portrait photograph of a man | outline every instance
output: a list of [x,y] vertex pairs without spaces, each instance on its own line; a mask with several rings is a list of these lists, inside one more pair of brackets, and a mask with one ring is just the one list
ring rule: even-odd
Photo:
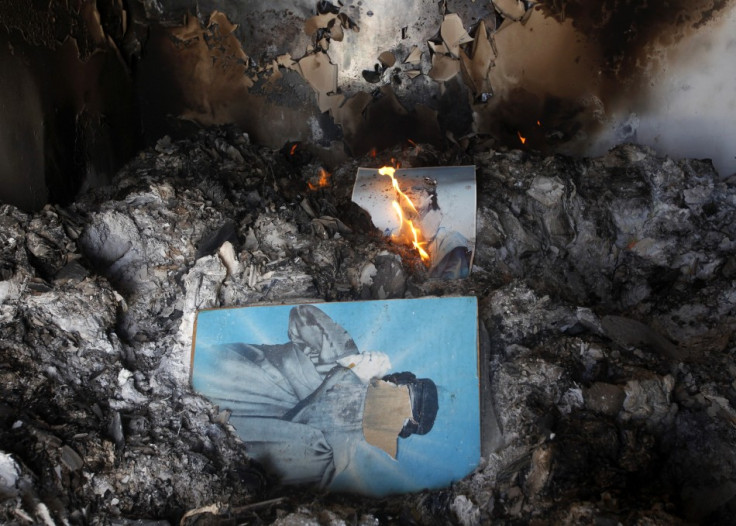
[[285,484],[309,484],[333,491],[345,491],[377,496],[445,486],[471,472],[480,458],[480,437],[477,356],[477,307],[474,298],[431,298],[427,299],[250,307],[201,311],[197,318],[191,375],[193,388],[229,414],[229,422],[244,442],[247,453],[261,464],[268,474]]

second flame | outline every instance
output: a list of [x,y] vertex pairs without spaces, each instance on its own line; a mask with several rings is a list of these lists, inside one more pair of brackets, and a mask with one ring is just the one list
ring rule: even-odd
[[308,188],[312,191],[318,190],[319,188],[323,188],[329,186],[329,179],[331,174],[322,168],[319,169],[318,177],[312,177],[310,181],[307,182]]

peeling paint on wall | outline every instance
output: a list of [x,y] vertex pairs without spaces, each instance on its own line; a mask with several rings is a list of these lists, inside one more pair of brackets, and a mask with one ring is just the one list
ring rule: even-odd
[[[390,50],[376,51],[370,59],[379,80],[362,82],[371,91],[353,90],[344,85],[344,60],[334,61],[332,55],[343,56],[336,50],[360,34],[360,25],[349,15],[334,5],[324,13],[318,13],[303,21],[303,30],[309,41],[302,54],[280,53],[259,63],[249,57],[245,51],[248,46],[236,38],[237,28],[223,13],[215,11],[204,24],[197,17],[188,15],[184,25],[173,27],[160,26],[149,43],[160,54],[146,59],[151,69],[144,68],[144,91],[141,98],[150,97],[150,84],[168,84],[177,95],[160,97],[164,112],[207,125],[236,122],[252,135],[256,141],[276,147],[290,141],[312,141],[328,147],[337,139],[342,139],[349,154],[359,155],[373,148],[385,148],[409,139],[439,144],[442,139],[435,111],[423,104],[404,105],[397,95],[390,69],[397,64],[397,56]],[[341,135],[319,133],[311,125],[323,112],[340,127]],[[422,53],[415,46],[413,56],[406,64],[407,70],[414,71]],[[294,72],[301,77],[302,84],[294,80]],[[158,67],[160,62],[170,65],[162,70]],[[411,81],[410,76],[405,74],[404,82]]]
[[[412,139],[440,144],[447,138],[488,137],[500,145],[580,154],[593,145],[597,134],[611,126],[622,99],[645,99],[650,90],[646,80],[661,64],[654,48],[684,39],[697,28],[718,17],[732,1],[680,3],[657,19],[651,6],[643,10],[614,0],[593,11],[582,2],[534,2],[514,0],[487,2],[396,2],[377,0],[369,2],[338,2],[251,3],[227,2],[219,6],[239,27],[234,33],[252,60],[246,77],[255,84],[242,91],[263,97],[264,122],[238,117],[237,104],[229,99],[226,105],[233,114],[213,121],[186,111],[182,113],[203,123],[236,121],[257,138],[268,137],[267,143],[278,147],[288,140],[319,141],[327,148],[341,140],[347,152],[355,155]],[[271,107],[295,112],[289,131],[260,129],[279,125],[269,117]],[[314,134],[314,127],[298,126],[298,121],[314,121],[320,113],[329,117],[316,120],[337,125],[338,134]],[[301,77],[301,83],[288,73],[295,72]]]
[[[463,148],[475,144],[580,154],[597,152],[625,139],[666,146],[674,156],[682,139],[674,139],[675,126],[662,125],[662,116],[688,110],[687,121],[698,123],[701,137],[708,118],[717,120],[726,132],[687,154],[703,157],[718,155],[716,162],[724,175],[736,170],[736,162],[726,143],[736,137],[736,125],[717,119],[723,112],[700,101],[713,98],[727,108],[736,104],[734,93],[694,79],[686,84],[701,86],[686,95],[672,78],[686,76],[681,65],[695,55],[697,64],[712,64],[702,75],[726,86],[736,81],[733,63],[701,60],[714,50],[728,56],[729,28],[736,28],[734,0],[676,0],[667,6],[608,0],[595,8],[581,0],[412,1],[376,0],[307,1],[177,0],[79,0],[70,4],[5,2],[0,7],[0,16],[12,54],[25,50],[32,78],[40,88],[41,105],[48,132],[44,168],[49,184],[76,192],[80,184],[104,180],[105,156],[121,159],[141,135],[150,144],[165,134],[184,134],[200,125],[236,123],[257,143],[275,147],[299,141],[325,158],[338,159],[413,141],[445,146],[447,140]],[[81,151],[64,153],[64,137],[74,137],[72,149],[82,144]],[[705,44],[701,36],[717,31]]]

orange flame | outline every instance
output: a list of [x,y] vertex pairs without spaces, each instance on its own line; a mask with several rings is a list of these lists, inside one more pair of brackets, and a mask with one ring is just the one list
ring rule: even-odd
[[331,174],[322,168],[320,168],[320,175],[319,184],[322,188],[323,187],[328,185],[329,178]]
[[290,155],[294,155],[296,150],[297,150],[298,143],[296,143],[291,147],[290,151]]
[[419,239],[420,232],[419,229],[415,228],[411,220],[407,220],[407,223],[409,226],[413,236],[412,244],[419,253],[422,260],[425,261],[429,259],[429,254],[423,249],[422,245],[426,245],[426,242],[420,242]]
[[522,135],[520,131],[517,131],[518,138],[519,138],[522,144],[525,144],[527,139],[523,136]]
[[313,191],[328,186],[331,174],[322,168],[320,168],[319,173],[319,179],[314,183],[310,181],[307,183],[309,189]]
[[403,212],[398,202],[398,201],[393,200],[392,205],[396,212],[399,219],[400,226],[401,225],[403,225],[404,220],[403,216]]
[[537,126],[541,126],[542,125],[540,121],[538,119],[537,121]]
[[[416,215],[417,211],[415,206],[411,200],[400,188],[398,181],[394,176],[396,168],[388,166],[384,166],[377,171],[381,175],[388,175],[391,179],[393,187],[397,194],[397,198],[392,202],[392,206],[396,212],[399,222],[399,232],[393,236],[399,238],[405,224],[409,227],[411,235],[410,241],[412,245],[417,251],[424,262],[428,261],[430,257],[423,247],[427,243],[421,240],[421,233],[419,229],[414,226],[413,221],[405,217],[408,215]],[[408,210],[406,214],[400,203],[399,200],[403,200]]]
[[405,200],[407,206],[415,213],[417,212],[415,207],[411,200],[400,188],[397,180],[394,176],[396,169],[392,167],[385,166],[379,169],[379,175],[387,175],[391,177],[392,183],[393,188],[396,190],[397,194]]

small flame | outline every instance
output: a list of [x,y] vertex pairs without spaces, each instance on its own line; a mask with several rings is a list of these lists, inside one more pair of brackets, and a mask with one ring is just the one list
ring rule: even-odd
[[[331,174],[322,168],[320,168],[319,173],[319,177],[316,182],[309,181],[307,184],[310,190],[314,191],[320,188],[323,188],[329,185],[329,179]],[[314,178],[311,179],[314,180]]]
[[297,149],[298,143],[294,143],[290,150],[290,155],[294,155]]
[[541,127],[542,124],[541,123],[538,119],[536,123],[536,125]]
[[401,207],[398,202],[398,201],[393,200],[392,205],[396,212],[399,219],[400,226],[401,224],[402,226],[404,222],[403,213]]
[[[399,238],[405,224],[408,226],[411,233],[411,244],[418,252],[422,260],[426,262],[431,258],[423,247],[427,242],[420,241],[421,237],[421,233],[419,229],[414,226],[413,221],[405,217],[409,214],[417,214],[416,207],[408,196],[400,189],[398,181],[394,176],[396,168],[389,166],[384,166],[377,171],[381,175],[388,175],[391,179],[393,187],[397,194],[397,199],[392,201],[392,205],[397,215],[399,222],[399,232],[392,237]],[[408,210],[406,214],[399,201],[402,200]]]
[[321,167],[319,174],[320,172],[319,186],[323,187],[328,185],[329,177],[332,175]]
[[379,169],[379,175],[387,175],[391,178],[393,187],[396,191],[398,195],[404,199],[406,203],[415,214],[417,211],[414,205],[411,200],[400,188],[397,180],[394,176],[396,169],[388,166],[385,166]]
[[518,137],[522,144],[525,144],[527,139],[523,136],[522,135],[520,131],[517,131],[517,133]]
[[422,245],[426,245],[426,242],[420,242],[419,239],[420,233],[419,229],[415,228],[411,220],[407,220],[407,223],[409,226],[413,236],[412,244],[419,253],[423,261],[429,260],[429,254],[423,249]]

